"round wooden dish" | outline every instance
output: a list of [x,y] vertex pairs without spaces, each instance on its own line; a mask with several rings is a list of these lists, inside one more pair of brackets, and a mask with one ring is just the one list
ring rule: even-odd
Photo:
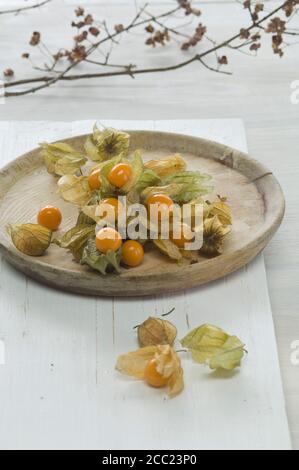
[[[207,196],[212,200],[217,193],[227,197],[233,213],[233,223],[232,232],[227,238],[222,255],[211,259],[201,258],[197,263],[182,267],[174,263],[155,249],[147,248],[144,264],[134,269],[123,269],[122,274],[109,274],[103,276],[73,261],[71,254],[53,244],[44,256],[36,258],[27,256],[16,250],[6,232],[7,223],[35,223],[38,209],[47,204],[57,205],[62,210],[64,217],[60,233],[73,226],[77,216],[77,208],[65,202],[57,195],[56,179],[47,173],[38,149],[33,150],[10,163],[0,173],[0,246],[3,256],[18,269],[37,280],[63,290],[92,295],[113,296],[133,296],[155,294],[185,289],[214,280],[234,271],[246,264],[262,250],[280,225],[284,212],[284,199],[280,186],[270,171],[244,153],[215,142],[178,134],[144,131],[129,131],[131,138],[131,152],[140,147],[145,160],[152,158],[158,158],[177,151],[187,160],[189,168],[198,169],[213,175],[216,194]],[[80,136],[66,140],[80,151],[87,136]]]

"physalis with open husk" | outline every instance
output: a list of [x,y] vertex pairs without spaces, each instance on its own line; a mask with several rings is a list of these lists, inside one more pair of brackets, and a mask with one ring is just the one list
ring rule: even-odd
[[103,130],[99,130],[95,125],[92,136],[88,137],[85,146],[85,150],[89,158],[94,161],[102,161],[110,159],[116,157],[125,157],[128,153],[130,142],[130,137],[127,133],[110,128],[104,128]]
[[119,356],[117,360],[116,369],[121,373],[143,380],[153,387],[160,388],[167,387],[168,391],[168,395],[170,398],[179,394],[184,389],[183,371],[180,359],[177,354],[170,345],[154,345],[138,349],[138,350]]
[[212,217],[205,219],[203,223],[203,244],[200,251],[204,254],[209,256],[213,256],[221,254],[223,249],[223,245],[226,237],[231,231],[231,227],[223,225],[220,221],[218,216],[216,215]]
[[210,218],[214,216],[217,216],[220,222],[225,226],[232,225],[232,212],[230,207],[228,203],[227,202],[227,198],[218,196],[218,200],[212,203],[208,201],[206,201],[205,213],[205,218]]

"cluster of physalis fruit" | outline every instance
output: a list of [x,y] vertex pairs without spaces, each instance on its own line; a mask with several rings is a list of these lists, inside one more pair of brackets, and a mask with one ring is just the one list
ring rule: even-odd
[[[116,369],[121,373],[140,380],[155,388],[167,388],[167,393],[170,398],[180,394],[184,387],[184,375],[183,364],[180,357],[182,354],[184,363],[190,354],[194,362],[208,366],[213,371],[220,369],[224,371],[231,371],[240,366],[246,352],[244,343],[236,336],[230,335],[220,328],[210,324],[205,324],[192,329],[181,339],[177,340],[177,328],[173,323],[163,318],[150,317],[137,327],[139,349],[123,354],[117,358]],[[227,377],[231,375],[224,372],[222,376]],[[173,309],[165,315],[173,313]]]
[[[95,126],[92,134],[87,139],[83,149],[77,150],[67,142],[45,143],[41,144],[41,151],[47,171],[57,179],[58,192],[65,201],[76,205],[80,209],[73,227],[57,237],[53,237],[53,233],[59,229],[64,216],[59,208],[47,205],[38,211],[37,223],[11,224],[9,230],[13,242],[17,249],[27,255],[34,256],[42,256],[52,243],[70,251],[75,261],[85,264],[103,274],[110,272],[121,272],[121,266],[136,267],[143,262],[148,245],[155,248],[175,262],[182,263],[194,263],[202,256],[215,256],[222,252],[224,241],[231,229],[232,220],[230,208],[225,198],[218,197],[213,203],[203,197],[214,190],[210,183],[211,177],[198,171],[188,170],[186,162],[180,154],[176,154],[144,162],[140,150],[130,151],[130,134],[107,128],[100,130]],[[144,237],[134,238],[120,230],[119,214],[124,210],[125,229],[129,228],[133,221],[128,211],[135,203],[145,207],[149,213],[154,207],[158,214],[156,236],[151,238],[151,232],[147,231]],[[191,205],[191,216],[189,225],[181,220],[179,233],[170,230],[168,238],[162,236],[160,225],[164,217],[174,217],[174,207],[181,207],[186,204]],[[192,211],[199,203],[203,207],[202,242],[200,249],[190,250],[186,249],[186,245],[191,239],[186,237],[186,228],[192,233],[196,229]],[[122,198],[126,200],[126,207],[122,208]],[[104,212],[100,209],[104,206],[110,210]]]

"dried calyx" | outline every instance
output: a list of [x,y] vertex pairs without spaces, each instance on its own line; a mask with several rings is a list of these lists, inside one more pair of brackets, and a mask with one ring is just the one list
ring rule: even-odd
[[49,229],[37,224],[23,224],[19,225],[15,224],[8,225],[8,231],[15,246],[19,251],[27,255],[32,256],[39,256],[43,255],[51,243],[52,233]]
[[150,317],[139,326],[138,327],[138,340],[141,347],[152,345],[163,345],[167,344],[172,345],[176,338],[177,334],[177,330],[175,326],[170,322],[166,320],[154,317]]

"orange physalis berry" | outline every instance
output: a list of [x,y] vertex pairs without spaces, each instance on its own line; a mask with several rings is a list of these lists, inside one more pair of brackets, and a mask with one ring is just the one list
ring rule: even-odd
[[113,250],[111,251],[116,251],[121,247],[122,243],[122,239],[120,234],[114,229],[110,227],[107,227],[100,229],[96,236],[96,247],[100,252],[105,253],[108,251]]
[[153,387],[159,388],[163,387],[167,385],[169,379],[161,374],[157,371],[157,362],[155,358],[152,358],[147,364],[144,371],[144,378],[147,383]]
[[144,256],[144,250],[142,245],[138,241],[132,240],[128,240],[123,244],[122,251],[122,260],[124,264],[131,267],[135,267],[141,264],[143,260]]
[[100,176],[100,169],[96,169],[92,171],[88,177],[88,180],[89,186],[91,190],[95,190],[100,189],[101,185]]
[[39,224],[47,228],[52,231],[57,230],[61,223],[62,219],[62,215],[60,210],[56,207],[55,207],[48,205],[41,209],[38,214],[37,219]]
[[119,163],[112,168],[108,174],[107,178],[111,185],[116,186],[114,187],[120,188],[126,184],[129,180],[132,174],[132,167],[127,163]]

